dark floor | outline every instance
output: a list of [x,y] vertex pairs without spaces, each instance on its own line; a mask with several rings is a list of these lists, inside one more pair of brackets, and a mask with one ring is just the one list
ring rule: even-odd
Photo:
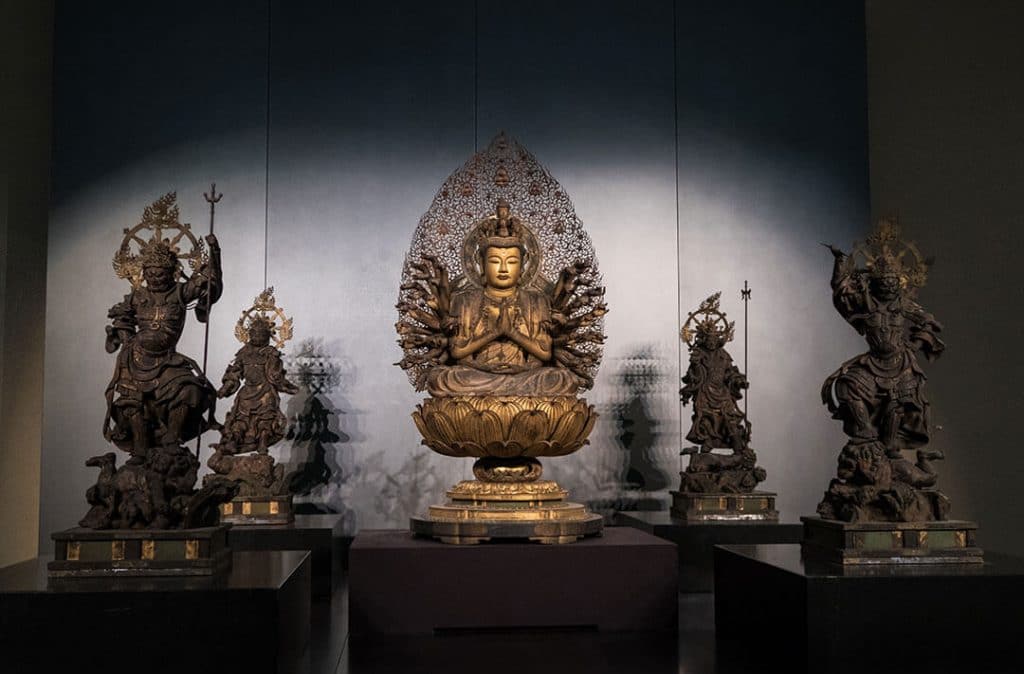
[[[604,634],[573,630],[535,630],[446,634],[429,637],[394,637],[370,640],[349,638],[347,619],[347,590],[343,582],[336,591],[332,602],[321,601],[314,604],[310,654],[310,674],[334,674],[442,672],[448,674],[558,673],[694,674],[755,671],[748,669],[716,669],[713,594],[680,594],[679,635],[659,635]],[[467,596],[466,600],[488,601],[486,596]]]

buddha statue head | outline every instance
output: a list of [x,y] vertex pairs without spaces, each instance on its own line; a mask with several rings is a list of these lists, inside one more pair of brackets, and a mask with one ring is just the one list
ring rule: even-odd
[[486,288],[495,291],[512,291],[520,282],[524,265],[528,254],[523,235],[523,228],[520,221],[510,215],[510,204],[504,199],[499,199],[496,206],[496,214],[482,225],[481,237],[478,250],[479,266],[483,273],[482,280]]

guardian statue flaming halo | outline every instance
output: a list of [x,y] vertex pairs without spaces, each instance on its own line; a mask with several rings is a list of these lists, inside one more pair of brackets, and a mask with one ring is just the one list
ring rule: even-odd
[[415,388],[430,393],[412,416],[427,445],[443,455],[475,458],[474,480],[461,482],[448,492],[449,503],[431,508],[427,518],[412,518],[413,531],[455,543],[473,543],[496,537],[533,539],[545,542],[568,542],[600,530],[601,518],[565,500],[567,493],[552,481],[539,480],[542,469],[537,457],[567,455],[583,447],[598,415],[577,393],[591,387],[602,355],[604,294],[592,245],[563,188],[517,141],[499,133],[490,145],[447,179],[418,225],[403,271],[396,327],[405,356],[398,365],[406,370]]

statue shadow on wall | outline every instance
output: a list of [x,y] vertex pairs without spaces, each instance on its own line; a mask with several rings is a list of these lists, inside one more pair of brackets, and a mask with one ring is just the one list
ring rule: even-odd
[[589,458],[581,463],[573,490],[584,495],[586,506],[610,519],[615,511],[665,510],[664,492],[670,485],[670,479],[658,461],[662,425],[657,400],[670,378],[667,360],[658,354],[655,345],[640,343],[627,350],[627,355],[615,359],[616,369],[612,376],[610,402],[602,413],[607,431],[602,434],[602,440],[582,453],[593,452]]
[[290,399],[287,407],[288,427],[285,438],[293,444],[285,481],[296,500],[296,514],[341,513],[347,527],[354,519],[354,511],[337,496],[337,488],[350,472],[351,450],[346,447],[353,437],[343,428],[342,417],[350,407],[344,396],[345,377],[341,358],[326,350],[321,339],[308,339],[299,344],[285,360],[289,377],[300,387],[300,392]]

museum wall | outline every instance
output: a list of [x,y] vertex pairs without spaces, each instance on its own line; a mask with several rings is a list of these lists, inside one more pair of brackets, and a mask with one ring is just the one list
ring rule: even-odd
[[[56,22],[53,197],[49,238],[40,540],[78,520],[95,474],[83,462],[109,450],[100,433],[112,360],[102,349],[107,309],[128,290],[109,266],[124,229],[138,222],[144,207],[166,191],[177,190],[183,220],[205,233],[209,214],[201,193],[215,180],[222,197],[215,229],[224,249],[226,289],[210,320],[209,373],[216,382],[236,349],[233,324],[266,282],[296,322],[288,356],[317,353],[332,374],[324,391],[293,396],[284,402],[296,433],[275,450],[277,457],[310,477],[300,502],[345,513],[351,527],[402,527],[453,482],[470,475],[470,462],[440,457],[422,447],[409,415],[419,397],[394,363],[401,357],[393,329],[399,272],[415,226],[443,181],[502,129],[523,143],[567,190],[596,248],[608,293],[606,357],[590,399],[602,415],[587,450],[546,464],[546,472],[603,513],[618,508],[665,508],[678,479],[680,430],[690,417],[678,404],[681,319],[713,291],[723,290],[723,307],[743,330],[743,281],[753,287],[749,327],[750,412],[754,442],[785,520],[814,511],[844,438],[817,398],[822,379],[860,345],[832,308],[828,286],[831,257],[819,242],[846,244],[865,232],[868,220],[866,86],[863,6],[860,2],[735,2],[366,2],[176,3],[172,10],[133,3],[59,3]],[[192,321],[178,350],[201,359],[204,331]],[[742,340],[732,351],[743,362]]]
[[878,216],[897,212],[924,253],[936,257],[934,269],[920,299],[944,323],[947,351],[940,360],[927,366],[934,424],[940,427],[932,444],[946,452],[940,484],[953,501],[953,516],[978,521],[981,547],[1024,555],[1024,543],[1019,534],[1024,508],[1016,497],[1020,475],[1024,474],[1024,455],[1018,449],[1018,424],[1024,409],[1019,383],[1024,377],[1024,366],[1017,350],[1024,325],[1018,255],[1024,248],[1020,191],[1024,179],[1024,43],[1020,38],[1024,6],[1010,0],[981,3],[914,1],[867,2],[872,212]]
[[53,3],[46,1],[6,1],[0,9],[0,148],[0,533],[0,567],[34,556],[37,552],[37,532],[39,525],[40,453],[43,406],[43,316],[45,305],[47,226],[51,140],[52,47]]

